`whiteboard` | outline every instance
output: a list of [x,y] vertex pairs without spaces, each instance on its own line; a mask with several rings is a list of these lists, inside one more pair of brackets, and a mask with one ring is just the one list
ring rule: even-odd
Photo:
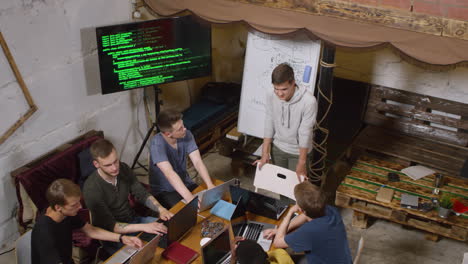
[[[271,74],[274,68],[279,64],[286,62],[294,69],[296,82],[298,86],[307,88],[312,92],[314,91],[320,53],[320,40],[315,41],[311,40],[303,33],[298,33],[286,36],[277,36],[269,35],[258,32],[248,32],[242,87],[238,123],[238,131],[248,135],[263,138],[264,134],[265,104],[267,92],[272,91],[274,86],[271,83]],[[304,70],[307,65],[311,67],[309,82],[304,84],[303,80]]]

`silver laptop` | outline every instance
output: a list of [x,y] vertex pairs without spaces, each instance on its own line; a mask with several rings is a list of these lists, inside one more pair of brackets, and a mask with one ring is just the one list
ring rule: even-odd
[[203,264],[230,264],[231,260],[231,245],[228,226],[224,228],[224,229],[204,245],[201,250],[202,256]]
[[198,197],[201,202],[200,201],[199,211],[201,212],[209,209],[214,206],[217,202],[223,198],[223,196],[228,196],[229,192],[229,186],[232,185],[238,185],[240,180],[236,179],[232,179],[211,189],[201,191],[195,194],[195,197]]
[[143,264],[150,263],[155,255],[156,251],[160,238],[159,234],[152,239],[152,240],[147,243],[139,250],[126,245],[108,259],[106,260],[105,264]]
[[265,229],[272,229],[276,228],[276,225],[272,224],[254,221],[248,220],[246,214],[247,202],[249,201],[246,199],[242,199],[245,197],[240,197],[236,205],[236,207],[231,218],[231,223],[234,237],[239,236],[243,237],[247,239],[255,241],[262,247],[265,252],[269,251],[273,240],[264,238],[263,234]]

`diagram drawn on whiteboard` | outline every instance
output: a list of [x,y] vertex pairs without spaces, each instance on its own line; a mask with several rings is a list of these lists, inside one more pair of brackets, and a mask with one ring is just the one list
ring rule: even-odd
[[[271,83],[271,74],[274,68],[279,64],[286,62],[294,69],[296,82],[298,86],[314,91],[320,52],[320,40],[314,41],[310,39],[303,33],[299,33],[285,37],[269,35],[257,32],[249,32],[247,41],[246,54],[243,77],[242,90],[238,123],[238,131],[245,134],[261,138],[263,138],[266,93],[272,91],[273,87]],[[305,71],[307,76],[303,75]]]

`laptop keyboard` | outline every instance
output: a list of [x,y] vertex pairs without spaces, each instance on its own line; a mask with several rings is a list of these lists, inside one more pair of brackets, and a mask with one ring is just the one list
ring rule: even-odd
[[[150,242],[155,236],[157,236],[156,234],[146,233],[147,232],[142,232],[139,237],[142,240],[146,242]],[[162,220],[163,219],[158,219],[156,222],[165,224],[166,226],[166,221]]]
[[142,240],[146,242],[150,242],[156,235],[157,234],[145,233],[147,232],[142,232],[142,234],[138,237]]
[[250,224],[246,224],[242,225],[240,232],[241,236],[247,239],[254,240],[254,241],[258,240],[263,229],[263,225],[254,223],[248,223]]
[[224,259],[220,260],[217,264],[230,264],[231,262],[231,254],[228,254]]

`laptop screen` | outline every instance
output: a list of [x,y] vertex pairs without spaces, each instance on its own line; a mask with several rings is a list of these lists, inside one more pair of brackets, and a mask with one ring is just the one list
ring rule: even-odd
[[231,197],[233,201],[237,202],[241,199],[247,211],[260,215],[272,218],[276,218],[278,211],[282,211],[287,208],[288,204],[279,200],[257,193],[235,186],[230,186]]
[[197,221],[198,197],[196,197],[186,205],[169,220],[166,224],[168,228],[168,241],[171,242],[179,240],[190,228],[196,225]]
[[203,259],[203,263],[208,264],[215,264],[228,254],[230,253],[230,248],[229,229],[225,228],[223,232],[212,240],[208,242],[208,243],[202,250]]

